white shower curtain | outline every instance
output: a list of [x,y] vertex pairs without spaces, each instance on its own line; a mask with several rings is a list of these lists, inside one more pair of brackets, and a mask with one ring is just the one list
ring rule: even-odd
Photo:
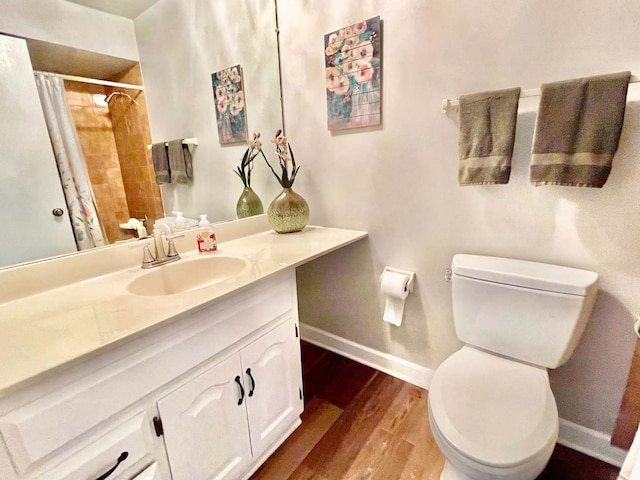
[[105,245],[104,237],[95,206],[85,162],[75,127],[65,97],[64,82],[61,78],[40,73],[36,73],[35,78],[57,164],[60,177],[77,245],[79,250]]

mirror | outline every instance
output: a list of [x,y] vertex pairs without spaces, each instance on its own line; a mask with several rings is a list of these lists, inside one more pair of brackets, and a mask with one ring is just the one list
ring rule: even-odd
[[[0,19],[0,33],[27,40],[33,69],[72,75],[136,83],[128,78],[121,79],[122,73],[139,64],[144,87],[144,97],[148,113],[152,143],[184,138],[197,138],[197,146],[191,148],[193,160],[193,179],[187,184],[160,185],[162,208],[167,216],[177,209],[192,219],[205,212],[213,223],[236,218],[235,207],[243,188],[241,180],[233,173],[246,149],[245,143],[220,145],[218,136],[215,105],[211,79],[212,73],[238,64],[242,66],[248,137],[260,131],[266,155],[272,156],[269,139],[283,124],[279,73],[275,5],[274,0],[139,0],[124,2],[97,2],[93,0],[53,0],[49,2],[0,0],[3,15]],[[33,245],[28,257],[16,255],[12,260],[12,251],[0,243],[0,268],[57,254],[48,250],[47,223],[52,223],[51,210],[61,205],[50,205],[39,199],[39,189],[30,189],[28,184],[15,186],[31,204],[46,211],[47,219],[36,223],[41,240]],[[261,158],[257,156],[251,184],[266,208],[281,189]],[[37,217],[29,213],[6,218],[17,231],[31,230]],[[12,122],[3,112],[2,123]],[[0,171],[0,184],[7,170]],[[121,90],[135,98],[134,91]],[[116,9],[107,13],[96,8]],[[7,177],[5,183],[16,179]]]

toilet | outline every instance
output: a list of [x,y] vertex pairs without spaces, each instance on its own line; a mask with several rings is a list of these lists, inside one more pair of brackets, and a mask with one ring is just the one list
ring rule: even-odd
[[440,480],[533,480],[543,471],[553,451],[558,435],[558,412],[546,369],[559,367],[570,358],[585,329],[596,296],[598,275],[590,271],[520,260],[473,255],[458,254],[453,257],[451,271],[453,310],[456,334],[465,345],[445,360],[433,374],[428,397],[429,419],[433,435],[446,460]]

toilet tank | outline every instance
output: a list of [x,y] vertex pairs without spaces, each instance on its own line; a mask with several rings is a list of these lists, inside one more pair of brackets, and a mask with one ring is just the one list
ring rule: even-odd
[[566,267],[520,260],[473,255],[457,254],[452,259],[452,294],[454,319],[457,336],[462,342],[502,355],[547,368],[555,368],[565,363],[571,356],[583,333],[592,309],[597,290],[598,275],[594,272]]

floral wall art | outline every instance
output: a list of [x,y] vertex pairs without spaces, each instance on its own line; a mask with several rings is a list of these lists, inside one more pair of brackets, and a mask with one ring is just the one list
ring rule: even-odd
[[242,70],[240,64],[211,74],[216,110],[217,125],[220,144],[226,144],[246,141],[248,137],[244,96]]
[[328,127],[329,131],[361,127],[379,125],[381,121],[381,41],[380,18],[379,15],[325,35],[324,41],[325,51],[325,71],[328,117]]

